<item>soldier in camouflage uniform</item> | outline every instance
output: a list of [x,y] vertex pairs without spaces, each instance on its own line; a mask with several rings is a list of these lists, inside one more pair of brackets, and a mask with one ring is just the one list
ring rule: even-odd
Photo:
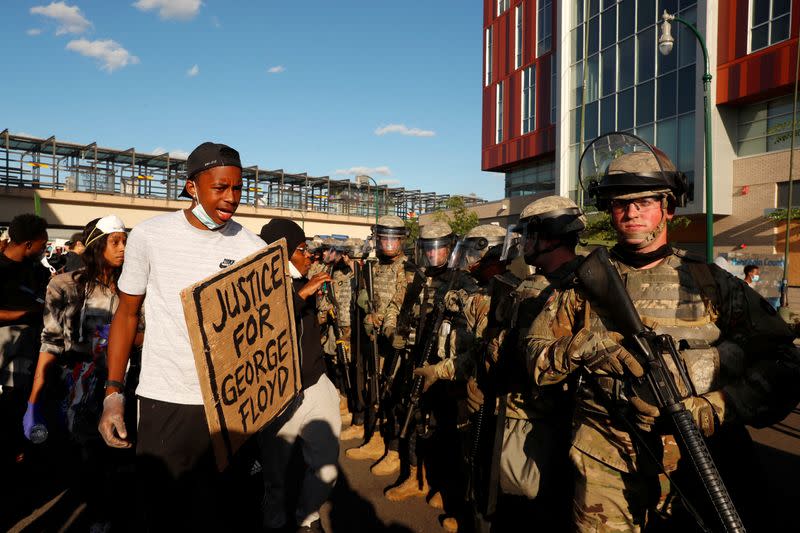
[[[373,238],[377,259],[372,265],[373,271],[373,295],[371,303],[365,290],[359,292],[359,306],[365,310],[364,329],[369,336],[377,336],[380,356],[385,359],[392,349],[391,343],[397,323],[396,312],[390,315],[387,311],[391,303],[395,301],[395,306],[400,306],[405,294],[406,282],[405,265],[407,258],[402,250],[408,231],[402,219],[393,215],[385,215],[379,218],[373,230]],[[342,440],[358,438],[368,439],[361,446],[347,450],[346,454],[349,458],[375,461],[385,456],[391,459],[397,454],[398,440],[389,438],[384,444],[384,435],[375,431],[366,436],[364,432],[365,424],[354,424],[342,432]],[[383,413],[382,419],[391,419],[391,413]]]
[[[799,401],[800,354],[793,344],[793,336],[768,303],[744,283],[712,264],[708,264],[668,245],[666,222],[672,218],[676,207],[684,204],[687,190],[686,181],[663,152],[628,134],[613,133],[596,139],[582,155],[581,180],[600,208],[608,210],[619,239],[611,254],[642,321],[658,333],[671,334],[679,343],[680,355],[687,367],[694,394],[686,390],[675,369],[671,369],[685,398],[684,403],[705,436],[745,425],[765,426],[783,419]],[[571,456],[577,472],[573,509],[574,524],[578,531],[638,531],[656,524],[681,508],[666,473],[675,481],[681,454],[670,426],[660,419],[658,409],[636,397],[629,385],[631,377],[641,377],[644,371],[636,359],[619,344],[620,337],[607,310],[588,304],[580,288],[566,290],[549,301],[532,325],[526,348],[529,370],[537,386],[561,383],[574,372],[580,373],[582,385],[577,388]]]
[[[337,366],[337,343],[343,343],[345,358],[345,370],[349,367],[350,361],[351,331],[351,310],[354,280],[351,255],[353,240],[331,239],[326,242],[327,248],[323,254],[323,262],[329,271],[333,281],[322,286],[318,300],[319,321],[322,327],[322,340],[324,351],[328,356],[328,373],[331,380],[340,392],[340,409],[345,420],[352,417],[350,409],[355,403],[353,398],[346,396],[354,392],[345,390],[345,383],[341,368]],[[334,315],[342,338],[336,339],[332,322]]]
[[546,303],[564,290],[581,259],[575,253],[579,234],[585,227],[585,216],[572,200],[556,195],[535,200],[523,209],[518,225],[509,228],[506,254],[524,257],[525,263],[536,268],[536,272],[520,280],[508,272],[493,279],[492,291],[495,331],[491,331],[486,363],[486,383],[481,383],[481,388],[493,390],[498,399],[498,409],[505,408],[503,413],[498,412],[496,434],[502,436],[503,444],[500,456],[492,459],[492,464],[496,470],[501,493],[493,523],[498,530],[506,530],[520,514],[533,515],[544,530],[563,530],[568,507],[564,502],[569,501],[570,479],[566,453],[569,436],[570,395],[562,385],[537,387],[527,379],[524,363],[525,340],[532,323]]
[[315,236],[311,239],[307,240],[308,251],[312,254],[312,264],[309,270],[308,276],[310,280],[316,274],[321,272],[326,268],[322,260],[322,255],[327,248],[327,246],[324,239],[319,236]]
[[456,277],[444,296],[446,313],[445,326],[441,331],[437,350],[440,361],[414,370],[414,374],[424,378],[424,392],[440,379],[451,383],[445,383],[446,393],[433,408],[437,421],[436,431],[430,438],[432,450],[436,457],[429,457],[427,463],[433,477],[440,479],[441,483],[433,483],[433,494],[428,503],[436,508],[445,508],[447,515],[441,524],[446,531],[458,531],[458,524],[464,521],[468,510],[466,506],[470,452],[472,439],[468,417],[470,410],[469,404],[477,405],[483,399],[475,397],[477,365],[483,364],[489,311],[490,306],[487,285],[492,278],[506,269],[500,258],[507,230],[497,225],[488,224],[475,227],[457,244],[450,261],[451,275]]
[[[428,334],[438,335],[441,341],[442,331],[434,332],[427,331],[435,319],[432,312],[438,293],[445,290],[451,278],[448,268],[448,260],[455,244],[456,237],[449,225],[444,222],[435,222],[422,226],[416,248],[416,264],[424,270],[425,282],[412,310],[401,310],[396,300],[389,304],[386,317],[396,317],[401,312],[413,312],[413,339],[402,339],[413,343],[412,351],[414,356],[422,350]],[[427,432],[427,421],[431,414],[431,407],[439,402],[443,393],[441,387],[436,390],[426,392],[420,403],[420,408],[415,420],[423,420],[422,424],[413,423],[407,437],[404,441],[404,460],[408,461],[408,477],[388,489],[385,493],[388,500],[399,501],[416,496],[425,496],[428,491],[428,485],[421,456],[425,453],[417,444],[422,444],[418,438],[418,432]],[[406,399],[410,390],[411,374],[414,368],[414,357],[406,357],[401,361],[396,382],[395,398]],[[386,432],[392,431],[396,439],[400,432],[400,424],[404,420],[407,406],[396,403],[395,408],[398,423],[393,427],[386,426]],[[400,457],[396,456],[393,472],[400,470]],[[395,339],[395,345],[399,345],[400,339]],[[406,282],[411,283],[412,275]],[[406,469],[401,470],[402,475]]]

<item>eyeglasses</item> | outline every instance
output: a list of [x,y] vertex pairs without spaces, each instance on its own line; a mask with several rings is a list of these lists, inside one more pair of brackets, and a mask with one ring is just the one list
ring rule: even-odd
[[295,253],[304,254],[308,254],[310,253],[307,247],[305,246],[300,246],[295,249]]
[[610,204],[612,210],[619,213],[627,211],[630,205],[634,205],[637,211],[648,211],[661,206],[661,197],[644,197],[646,198],[626,199],[613,199]]

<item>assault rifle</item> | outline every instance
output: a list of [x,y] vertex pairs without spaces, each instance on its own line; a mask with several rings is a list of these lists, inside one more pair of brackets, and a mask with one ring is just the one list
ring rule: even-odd
[[[685,366],[678,352],[675,340],[669,335],[660,335],[644,325],[627,292],[619,273],[610,261],[607,248],[599,247],[593,251],[577,269],[577,277],[588,300],[609,313],[618,332],[624,336],[622,344],[637,360],[645,371],[644,376],[632,382],[634,392],[643,400],[659,408],[660,413],[669,415],[674,423],[679,439],[683,444],[720,520],[726,531],[740,533],[745,529],[700,432],[691,415],[682,402],[683,398],[667,365],[665,355],[672,359],[688,389],[693,391]],[[700,527],[704,526],[696,514]]]
[[[414,362],[414,369],[420,368],[427,363],[433,363],[436,356],[434,349],[439,340],[439,334],[445,315],[445,296],[452,288],[457,275],[455,271],[450,271],[447,287],[436,292],[432,309],[422,321],[419,328],[418,334],[422,334],[423,343],[421,349],[416,351],[417,356]],[[424,376],[415,376],[406,405],[407,409],[400,434],[401,439],[407,438],[411,423],[416,413],[423,390]],[[431,328],[426,327],[428,323],[432,324]]]
[[[368,379],[369,399],[370,408],[377,412],[379,401],[379,354],[377,340],[377,334],[371,335],[371,353],[366,366],[366,371]],[[365,283],[368,296],[368,311],[370,314],[374,313],[374,282],[373,271],[374,261],[367,260],[365,263]]]
[[[400,310],[396,328],[396,337],[406,339],[405,344],[409,344],[411,336],[411,324],[413,316],[413,307],[417,302],[426,282],[426,277],[422,269],[411,261],[405,261],[404,267],[415,272],[412,282],[408,284]],[[380,401],[384,401],[390,395],[406,347],[405,345],[397,346],[393,344],[389,359],[384,364],[384,379],[380,393]],[[414,342],[418,342],[416,335]]]
[[349,398],[351,397],[352,386],[349,369],[347,363],[347,354],[345,345],[349,342],[343,337],[338,318],[338,303],[332,286],[328,283],[328,289],[327,293],[331,306],[328,312],[330,317],[336,343],[336,365],[342,375],[345,390],[344,391],[345,395]]

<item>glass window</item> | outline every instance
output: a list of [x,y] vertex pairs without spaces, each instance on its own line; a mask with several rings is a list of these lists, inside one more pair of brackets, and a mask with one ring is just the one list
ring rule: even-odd
[[618,94],[618,111],[617,115],[618,127],[617,125],[618,130],[623,131],[633,128],[634,122],[634,89],[630,88]]
[[555,125],[557,118],[558,85],[558,64],[555,52],[551,57],[551,75],[550,98],[551,111],[550,114],[550,123]]
[[652,80],[636,86],[636,125],[638,126],[652,122],[654,118],[654,83]]
[[677,164],[679,169],[694,169],[695,144],[695,123],[693,115],[686,115],[678,118],[678,155]]
[[498,16],[508,10],[510,0],[497,0],[497,14]]
[[601,41],[602,49],[613,45],[616,41],[616,17],[617,11],[616,7],[611,7],[602,13],[601,18]]
[[695,89],[700,81],[696,76],[694,66],[689,66],[678,71],[678,106],[677,113],[681,114],[695,110]]
[[572,56],[572,62],[580,61],[583,57],[583,31],[582,27],[572,29],[570,36],[571,36]]
[[522,3],[515,8],[515,68],[520,68],[522,64],[522,43],[523,31],[522,22],[523,24],[522,15]]
[[487,86],[491,83],[492,79],[492,27],[486,28],[485,45],[485,85]]
[[[682,24],[677,24],[677,35],[675,44],[677,49],[678,61],[678,66],[682,67],[690,64],[694,64],[699,45],[695,36],[691,31]],[[696,24],[696,8],[693,7],[680,14],[681,18],[692,24]],[[675,31],[675,25],[672,30]]]
[[590,19],[589,23],[589,27],[587,39],[587,53],[590,55],[598,52],[599,48],[599,15]]
[[580,133],[580,117],[581,109],[577,108],[570,111],[570,130],[572,135],[571,142],[573,143],[577,143],[581,140]]
[[496,87],[496,143],[499,143],[503,141],[503,88],[504,84],[503,82],[499,82]]
[[656,20],[655,2],[652,0],[637,0],[637,29],[640,31],[649,26],[655,24]]
[[602,99],[600,110],[601,115],[600,120],[600,133],[601,135],[605,133],[615,131],[616,108],[615,101],[615,95],[612,95]]
[[522,126],[522,134],[532,132],[535,128],[535,105],[536,101],[535,94],[535,85],[536,69],[535,65],[523,70],[522,85],[522,116],[521,120]]
[[506,174],[506,196],[509,197],[534,194],[544,192],[555,192],[555,164],[553,160],[537,162],[523,169],[516,170]]
[[635,62],[635,41],[632,37],[623,41],[619,45],[619,88],[624,89],[634,84],[636,63]]
[[571,92],[571,98],[570,107],[581,106],[583,99],[583,91],[584,87],[583,72],[583,61],[574,66],[571,70],[572,87],[575,88]]
[[[789,181],[777,182],[777,208],[788,208],[787,202],[789,194]],[[800,185],[795,181],[792,185],[792,205],[793,209],[800,206]]]
[[678,161],[677,130],[677,119],[673,118],[668,120],[660,121],[656,123],[656,145],[669,156],[670,160],[674,162]]
[[653,123],[648,125],[636,128],[636,135],[637,135],[647,142],[651,144],[655,144],[654,141],[654,127]]
[[750,5],[750,51],[752,52],[772,45],[785,40],[789,38],[789,31],[791,4],[790,0],[751,0]]
[[616,50],[614,46],[605,50],[601,53],[602,69],[602,95],[605,96],[612,94],[616,91],[616,77],[617,73],[616,64]]
[[[738,139],[738,146],[737,155],[742,156],[786,149],[790,148],[792,123],[791,119],[792,109],[792,100],[790,95],[780,98],[754,104],[741,108],[739,112],[737,133]],[[799,143],[800,124],[798,125],[794,143]]]
[[585,107],[584,139],[590,140],[596,138],[598,135],[598,101],[591,102],[593,103],[588,103]]
[[619,20],[618,25],[619,39],[621,40],[633,34],[635,29],[635,9],[634,0],[621,0],[619,3]]
[[677,113],[676,90],[677,92],[677,74],[674,72],[658,77],[657,92],[658,99],[657,104],[657,113],[658,121],[674,115]]
[[545,53],[550,51],[552,42],[552,0],[538,0],[537,21],[538,34],[537,37],[537,57]]
[[588,103],[595,100],[599,97],[599,55],[596,54],[588,58],[588,65],[586,83],[586,99]]
[[637,39],[638,49],[637,68],[637,81],[640,83],[654,77],[655,55],[656,51],[655,40],[655,27],[651,28],[638,34]]
[[591,17],[598,14],[599,12],[599,0],[589,0],[589,16]]
[[[678,60],[678,54],[674,50],[672,53],[665,55],[658,53],[656,54],[658,65],[658,74],[665,74],[675,70],[677,66]],[[692,35],[692,43],[695,40]]]

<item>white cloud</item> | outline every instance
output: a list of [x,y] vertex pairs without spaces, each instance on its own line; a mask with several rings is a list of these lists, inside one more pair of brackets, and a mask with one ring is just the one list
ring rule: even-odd
[[132,5],[142,11],[149,11],[158,9],[160,18],[165,19],[190,20],[196,16],[202,4],[201,0],[138,0]]
[[106,70],[110,73],[117,69],[122,68],[130,64],[135,64],[139,63],[139,59],[113,40],[100,40],[90,41],[86,39],[77,39],[69,42],[66,47],[69,50],[74,51],[82,55],[95,58],[100,61],[102,70]]
[[171,158],[183,159],[187,159],[189,155],[189,152],[182,150],[168,150],[162,147],[155,147],[150,153],[153,155],[161,155],[168,152]]
[[186,75],[189,77],[193,77],[198,75],[200,71],[199,66],[195,63],[188,71],[187,69]]
[[70,6],[62,1],[60,2],[52,2],[46,6],[35,6],[30,9],[30,14],[38,14],[53,19],[59,24],[56,31],[56,35],[60,35],[69,33],[76,34],[80,34],[89,29],[92,25],[82,14],[77,6]]
[[37,36],[41,34],[42,30],[38,28],[31,28],[26,31],[26,34],[30,36]]
[[220,22],[218,17],[216,16],[212,16],[211,18],[211,22],[214,27],[216,28],[220,28],[222,27],[221,22]]
[[273,66],[268,69],[268,73],[274,74],[283,72],[286,70],[284,66],[280,65],[276,66]]
[[370,175],[379,175],[388,176],[393,174],[388,166],[371,167],[359,166],[355,166],[348,169],[339,169],[334,172],[335,175],[359,175],[363,174]]
[[374,131],[375,135],[382,136],[391,133],[399,133],[404,136],[425,137],[431,137],[435,136],[435,132],[431,130],[424,130],[417,128],[409,128],[403,124],[388,124],[390,125],[379,127]]

